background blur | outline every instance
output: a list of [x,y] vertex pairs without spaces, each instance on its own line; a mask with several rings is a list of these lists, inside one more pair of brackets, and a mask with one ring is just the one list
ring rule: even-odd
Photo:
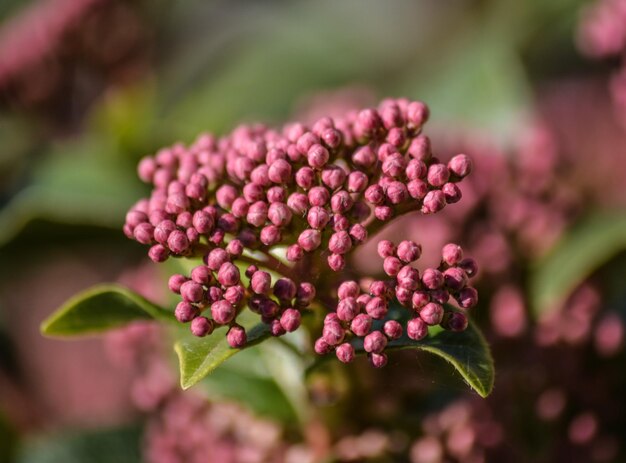
[[[626,315],[626,161],[626,64],[626,2],[618,0],[393,0],[246,1],[2,0],[0,8],[0,461],[22,463],[61,462],[115,462],[410,461],[414,463],[502,461],[513,462],[626,462],[626,406],[623,340]],[[177,392],[176,366],[155,327],[137,327],[99,339],[62,342],[41,338],[38,323],[73,293],[99,281],[120,281],[157,300],[165,299],[162,276],[139,246],[120,232],[126,210],[147,192],[134,173],[138,158],[179,141],[190,143],[202,130],[222,134],[245,120],[278,123],[294,118],[305,120],[374,104],[387,95],[423,100],[432,108],[426,131],[441,156],[467,151],[476,161],[476,170],[463,189],[465,200],[433,218],[408,217],[385,232],[392,238],[402,228],[435,254],[448,239],[458,241],[481,263],[480,304],[474,315],[492,345],[497,374],[495,392],[486,402],[452,381],[427,357],[396,354],[382,378],[362,365],[319,373],[295,393],[275,371],[242,372],[236,363],[186,397]],[[368,266],[367,248],[353,264]],[[283,354],[251,350],[251,357]]]

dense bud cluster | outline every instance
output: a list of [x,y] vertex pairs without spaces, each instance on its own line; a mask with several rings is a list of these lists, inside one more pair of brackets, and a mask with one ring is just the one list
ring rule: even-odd
[[[442,259],[438,268],[428,268],[421,272],[411,265],[421,257],[421,246],[411,241],[401,241],[396,248],[388,239],[378,242],[378,252],[383,261],[383,269],[390,279],[370,281],[367,293],[361,290],[362,285],[354,281],[344,281],[339,287],[337,292],[339,301],[334,312],[330,312],[325,318],[322,336],[315,342],[315,352],[321,355],[334,351],[340,361],[347,363],[353,360],[355,351],[350,339],[362,338],[363,346],[373,366],[382,367],[388,362],[384,349],[389,342],[402,337],[405,332],[408,338],[418,341],[428,336],[428,326],[439,325],[451,331],[463,331],[467,326],[467,317],[463,311],[474,307],[478,301],[477,291],[468,285],[469,279],[477,274],[477,264],[472,258],[463,258],[463,250],[457,244],[447,244],[442,251]],[[398,321],[387,317],[390,305],[394,300],[411,312],[405,326]],[[446,310],[445,303],[455,300],[461,311]],[[378,320],[380,327],[374,327]]]
[[[411,211],[427,214],[438,212],[447,204],[457,202],[461,196],[457,183],[471,172],[471,161],[462,153],[444,163],[432,155],[429,138],[421,133],[429,110],[423,103],[400,99],[383,101],[378,108],[351,112],[340,118],[321,118],[310,127],[297,123],[286,124],[279,132],[260,125],[240,126],[229,135],[219,138],[203,134],[189,147],[178,144],[143,159],[137,168],[140,178],[154,187],[150,198],[139,201],[127,214],[124,231],[128,237],[149,246],[149,257],[156,262],[163,262],[169,257],[203,257],[204,265],[194,268],[190,276],[176,275],[170,279],[170,289],[183,297],[175,312],[179,322],[191,322],[191,331],[198,336],[208,335],[219,325],[229,325],[228,340],[232,347],[242,347],[246,342],[246,332],[236,322],[237,314],[246,306],[258,314],[277,336],[296,329],[300,323],[300,311],[313,301],[317,289],[324,287],[323,266],[337,273],[344,269],[347,255],[393,217]],[[443,301],[444,283],[459,299],[461,306],[470,307],[476,293],[465,287],[467,276],[460,263],[451,267],[434,290]],[[391,277],[400,271],[399,284],[415,276],[405,265],[419,257],[419,248],[401,244],[397,256],[385,261],[385,268]],[[347,347],[338,350],[338,355],[348,362],[353,354]],[[462,328],[463,323],[454,316],[444,322],[451,326]],[[273,282],[270,276],[263,268],[285,276]],[[388,297],[380,295],[372,304],[379,300],[384,313]],[[276,257],[278,248],[284,261]],[[242,269],[251,264],[244,276]]]

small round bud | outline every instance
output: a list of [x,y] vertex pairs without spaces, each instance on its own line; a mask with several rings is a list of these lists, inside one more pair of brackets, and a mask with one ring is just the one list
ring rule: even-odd
[[385,258],[383,264],[383,268],[386,274],[392,277],[397,275],[402,267],[402,263],[398,258],[391,256]]
[[412,296],[411,302],[413,310],[418,310],[425,306],[426,304],[430,302],[430,298],[428,293],[423,291],[415,291]]
[[233,257],[238,257],[242,255],[244,249],[244,245],[241,240],[237,239],[234,239],[230,241],[226,247],[226,250],[229,255]]
[[396,277],[397,282],[399,287],[409,290],[413,291],[417,289],[420,281],[419,274],[418,270],[407,265],[400,269]]
[[314,347],[314,351],[319,355],[325,355],[331,352],[332,348],[330,344],[326,342],[326,340],[322,337],[316,340]]
[[270,323],[270,334],[275,337],[283,336],[286,332],[286,331],[282,326],[279,319],[272,319]]
[[468,318],[464,314],[457,312],[449,312],[445,314],[445,315],[440,325],[445,329],[456,332],[462,332],[467,328],[468,324]]
[[471,278],[475,276],[478,272],[478,266],[476,262],[473,258],[465,258],[458,263],[459,268],[463,269],[469,278]]
[[305,215],[307,210],[309,206],[309,202],[307,196],[302,193],[294,193],[289,196],[287,201],[287,205],[292,211],[296,215],[302,217]]
[[398,339],[402,336],[403,332],[402,325],[398,321],[394,320],[389,320],[383,325],[383,330],[385,334],[390,340],[394,340]]
[[307,196],[309,202],[311,206],[323,206],[327,204],[330,199],[330,195],[327,189],[321,186],[317,186],[310,189]]
[[296,302],[298,305],[306,307],[313,301],[316,295],[316,291],[314,286],[308,282],[303,282],[298,285],[296,296]]
[[373,297],[366,305],[365,309],[368,315],[377,320],[382,319],[385,317],[388,311],[388,306],[384,299],[377,297]]
[[334,213],[338,214],[342,214],[347,212],[353,207],[354,203],[353,199],[348,192],[344,190],[340,190],[332,196],[331,201],[331,208]]
[[291,165],[289,162],[283,159],[276,159],[269,167],[268,172],[268,176],[271,181],[278,184],[286,184],[290,181],[292,172]]
[[189,249],[189,241],[185,233],[179,230],[173,230],[169,235],[167,240],[167,244],[169,248],[173,253],[178,254],[182,254]]
[[338,288],[338,297],[340,300],[348,298],[355,298],[359,295],[360,289],[358,283],[350,280],[342,282]]
[[406,331],[409,338],[417,341],[425,338],[428,334],[428,325],[421,318],[417,317],[412,319],[407,322]]
[[188,279],[188,278],[182,275],[178,274],[174,274],[169,278],[168,283],[168,287],[173,293],[180,294],[180,289],[182,284],[189,280]]
[[443,272],[445,286],[453,292],[459,291],[468,284],[468,277],[462,269],[458,267],[451,267]]
[[353,320],[356,315],[360,312],[360,308],[355,298],[353,297],[349,297],[339,301],[336,311],[337,315],[340,320],[349,322],[349,321]]
[[268,246],[272,246],[280,242],[282,238],[281,229],[274,225],[268,225],[261,230],[259,239],[264,245]]
[[395,294],[397,299],[400,304],[404,306],[408,306],[410,304],[412,295],[412,290],[399,286],[398,285],[395,289]]
[[180,289],[180,293],[184,301],[196,303],[201,302],[204,298],[204,290],[202,286],[194,281],[187,281],[181,285]]
[[283,313],[280,319],[280,323],[284,330],[288,332],[292,332],[296,330],[300,326],[301,320],[301,315],[299,311],[292,308],[287,308]]
[[373,367],[378,368],[382,368],[387,365],[388,359],[388,358],[386,354],[377,354],[373,353],[369,355],[370,364],[371,363]]
[[139,224],[134,228],[133,232],[133,236],[135,240],[142,244],[150,244],[153,242],[154,234],[154,228],[149,222],[144,222]]
[[334,346],[338,345],[343,341],[345,336],[345,332],[343,328],[340,323],[336,322],[325,323],[322,333],[323,338],[329,345]]
[[426,177],[428,169],[424,162],[416,159],[411,159],[407,165],[406,171],[406,175],[409,180],[413,180],[422,179]]
[[387,156],[382,164],[382,169],[385,175],[395,178],[399,178],[405,175],[407,166],[407,164],[403,156],[399,152],[391,155]]
[[269,294],[271,287],[271,278],[270,274],[264,271],[257,271],[251,276],[250,286],[253,292],[257,294],[261,294],[265,295]]
[[191,322],[191,331],[194,336],[203,337],[208,335],[212,333],[214,328],[213,322],[205,317],[195,317]]
[[366,174],[360,171],[354,171],[349,174],[347,183],[348,191],[352,193],[361,193],[367,188],[369,180]]
[[217,301],[211,305],[211,314],[216,323],[222,325],[230,323],[235,317],[236,311],[234,307],[227,301],[222,299]]
[[175,316],[178,321],[182,323],[187,323],[193,320],[198,314],[198,310],[195,306],[188,302],[182,301],[177,304],[175,311]]
[[405,201],[409,197],[407,188],[405,184],[399,181],[395,181],[390,183],[386,190],[386,196],[391,203],[395,205],[400,204]]
[[425,198],[428,192],[428,185],[423,181],[419,179],[411,180],[407,185],[407,190],[411,198],[419,200]]
[[435,213],[441,210],[445,207],[446,203],[445,196],[443,192],[439,190],[433,190],[428,192],[424,198],[423,202],[422,211],[424,214],[428,214]]
[[240,303],[243,299],[245,295],[245,290],[243,286],[238,285],[228,287],[225,292],[224,290],[223,298],[234,306]]
[[307,160],[310,167],[317,169],[321,169],[328,162],[330,157],[329,153],[327,149],[321,145],[316,144],[311,146],[307,152]]
[[351,321],[350,328],[353,333],[357,336],[361,337],[365,336],[370,332],[372,325],[372,319],[369,315],[361,313],[355,316],[355,318]]
[[328,265],[332,270],[336,272],[340,271],[344,269],[346,264],[345,257],[340,254],[333,253],[328,256],[327,261]]
[[347,177],[347,175],[343,168],[335,165],[327,165],[322,172],[321,177],[323,183],[332,191],[336,190],[343,185]]
[[218,301],[223,298],[223,293],[222,289],[216,286],[212,286],[208,288],[207,295],[207,300],[209,303],[213,303]]
[[438,270],[430,268],[427,268],[423,273],[422,278],[422,282],[426,288],[433,290],[438,289],[442,287],[444,283],[444,278],[442,273]]
[[267,200],[270,204],[276,202],[281,203],[285,203],[287,196],[286,190],[282,187],[278,186],[274,186],[269,188],[266,195]]
[[381,331],[374,331],[365,336],[363,345],[366,352],[379,354],[383,352],[387,344],[387,339]]
[[423,307],[419,312],[420,318],[428,325],[433,326],[439,324],[441,321],[444,313],[443,308],[441,305],[431,302]]
[[296,262],[300,260],[304,257],[304,251],[299,245],[295,244],[288,246],[286,253],[286,257],[288,261],[292,262]]
[[294,282],[288,278],[284,277],[277,280],[274,285],[273,290],[274,295],[281,301],[290,301],[296,296],[297,288]]
[[447,204],[453,204],[459,202],[462,197],[462,192],[456,184],[452,183],[447,183],[442,186],[442,191],[444,195]]
[[376,162],[377,158],[376,154],[369,145],[367,145],[357,149],[352,156],[352,160],[355,165],[361,168],[366,169],[373,166]]
[[478,302],[478,293],[475,288],[471,287],[464,287],[459,293],[457,297],[460,306],[465,309],[469,309],[475,306]]
[[444,246],[442,250],[442,259],[445,264],[452,267],[458,264],[463,258],[463,252],[461,247],[453,243],[449,243]]
[[409,125],[415,129],[419,129],[423,124],[425,124],[429,117],[429,110],[428,106],[421,102],[416,101],[409,104],[407,108],[407,121]]
[[298,238],[298,245],[305,251],[310,252],[316,249],[320,246],[321,242],[321,233],[317,230],[307,229],[300,234]]
[[275,226],[279,227],[283,227],[289,224],[292,218],[292,213],[288,206],[283,203],[275,202],[270,205],[268,212],[268,218]]
[[[263,200],[265,196],[264,190],[262,186],[258,184],[254,183],[247,183],[243,188],[243,196],[248,203],[252,203]],[[233,203],[232,208],[235,204],[236,199]]]
[[366,229],[363,225],[359,224],[355,224],[349,228],[349,235],[356,243],[360,243],[364,242],[367,238],[368,234]]
[[231,185],[224,185],[216,190],[215,196],[218,204],[224,209],[230,209],[234,201],[238,195],[237,191],[235,187]]
[[245,272],[245,276],[248,278],[251,278],[254,274],[254,273],[258,271],[258,267],[256,265],[252,264],[250,265],[249,265]]
[[315,182],[315,171],[311,168],[306,166],[301,168],[296,172],[295,179],[297,185],[305,190],[309,190],[313,186]]
[[268,207],[266,203],[261,201],[257,201],[250,206],[247,213],[246,218],[247,222],[252,225],[256,227],[260,227],[264,225],[267,219]]
[[214,218],[209,214],[202,210],[200,210],[195,212],[192,219],[192,223],[194,227],[200,234],[204,234],[209,233],[213,230],[214,224]]
[[323,141],[329,148],[333,149],[337,148],[341,144],[342,140],[341,132],[333,128],[327,128],[321,133],[321,137]]
[[447,168],[444,164],[433,164],[428,168],[427,179],[429,184],[435,187],[441,187],[448,181],[450,174],[449,170]]
[[164,246],[160,244],[156,244],[149,249],[148,254],[149,258],[154,262],[158,263],[163,262],[168,258],[169,254],[168,250]]
[[399,243],[397,250],[397,255],[399,259],[405,263],[410,263],[415,261],[419,259],[421,255],[422,250],[420,245],[412,241],[406,240]]
[[352,241],[349,234],[344,231],[340,231],[332,234],[329,240],[329,250],[333,253],[340,254],[344,254],[350,251],[352,247]]
[[235,325],[230,328],[227,334],[227,341],[230,347],[235,348],[240,348],[244,347],[247,342],[247,337],[245,329],[239,325]]
[[212,271],[216,271],[220,268],[223,263],[231,261],[230,260],[228,253],[224,250],[220,248],[215,248],[209,252],[205,259],[205,263]]
[[385,193],[382,187],[378,184],[374,184],[369,186],[365,191],[364,196],[365,200],[371,204],[378,205],[382,204],[385,200]]
[[207,286],[211,282],[212,278],[211,270],[207,266],[201,265],[193,268],[191,272],[191,279],[195,282],[199,284]]
[[314,206],[310,208],[307,214],[307,221],[310,227],[318,230],[323,229],[327,225],[330,220],[330,215],[326,209],[322,207],[318,206]]
[[395,246],[391,241],[387,240],[380,240],[377,245],[377,251],[380,257],[384,259],[388,257],[395,256],[396,250]]
[[352,362],[355,356],[355,352],[353,346],[348,343],[343,343],[337,347],[335,352],[338,359],[340,361],[343,363],[348,363]]
[[393,210],[391,207],[387,206],[376,206],[374,210],[374,214],[377,219],[383,222],[389,221],[393,216]]
[[462,178],[466,176],[471,172],[472,168],[472,164],[471,160],[466,154],[460,154],[455,156],[449,161],[448,165],[448,169],[457,177]]

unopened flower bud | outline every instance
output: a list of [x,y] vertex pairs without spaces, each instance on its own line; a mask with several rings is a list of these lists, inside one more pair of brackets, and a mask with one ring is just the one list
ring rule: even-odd
[[418,341],[424,338],[428,335],[428,325],[421,318],[417,317],[408,321],[406,328],[407,336],[411,339]]
[[190,303],[185,301],[180,301],[177,305],[175,309],[175,316],[178,321],[182,323],[187,323],[193,320],[198,314],[198,310],[195,306]]
[[462,178],[466,176],[471,172],[472,168],[472,164],[470,159],[466,154],[460,154],[455,156],[449,161],[448,165],[448,169],[457,177]]
[[441,321],[444,313],[443,308],[441,305],[431,302],[423,307],[419,312],[420,318],[428,325],[433,326],[439,324]]
[[292,332],[296,330],[300,326],[301,320],[301,315],[299,311],[292,308],[287,308],[281,316],[280,321],[281,326],[288,332]]
[[205,317],[195,317],[191,322],[191,331],[194,336],[203,337],[208,335],[212,333],[214,328],[213,322]]
[[364,350],[369,353],[374,353],[379,354],[383,352],[387,344],[387,339],[381,331],[374,331],[365,336],[364,341]]
[[346,264],[346,261],[344,256],[340,254],[333,253],[328,256],[327,261],[328,265],[332,270],[336,272],[340,271],[344,269]]
[[384,325],[383,330],[385,334],[390,340],[394,340],[398,339],[402,336],[403,332],[402,325],[398,321],[394,320],[388,320]]
[[222,325],[230,323],[234,318],[236,314],[235,308],[227,301],[222,299],[217,301],[211,305],[211,314],[216,323]]
[[245,329],[239,325],[235,325],[230,328],[227,334],[227,341],[230,347],[235,348],[240,348],[244,347],[247,342],[247,337]]

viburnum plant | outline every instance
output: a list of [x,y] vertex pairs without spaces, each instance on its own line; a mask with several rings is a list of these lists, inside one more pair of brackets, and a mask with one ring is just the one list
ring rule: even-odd
[[[430,112],[422,102],[387,99],[376,108],[350,112],[342,117],[320,119],[310,126],[293,122],[278,130],[261,125],[242,125],[224,137],[202,134],[191,145],[175,144],[141,160],[138,167],[139,178],[153,187],[150,197],[138,201],[127,213],[123,231],[131,239],[149,247],[148,256],[157,264],[173,258],[188,260],[187,271],[171,274],[167,287],[181,299],[173,309],[162,308],[119,286],[96,287],[74,298],[43,324],[45,335],[71,335],[120,326],[138,318],[156,318],[188,325],[192,336],[180,335],[175,347],[181,363],[181,384],[188,388],[238,351],[263,340],[305,328],[311,348],[300,350],[304,357],[334,353],[340,362],[349,363],[360,353],[365,353],[375,368],[387,365],[389,348],[417,348],[432,352],[452,363],[469,384],[483,397],[491,391],[494,367],[481,334],[468,322],[468,315],[478,302],[478,293],[469,283],[478,270],[477,263],[453,242],[442,248],[440,264],[431,269],[418,266],[423,248],[412,240],[377,240],[377,233],[396,217],[409,213],[433,214],[462,199],[458,184],[472,171],[469,157],[460,153],[446,162],[435,157],[423,129]],[[350,255],[369,239],[376,240],[381,272],[376,275],[364,274],[351,263]]]

